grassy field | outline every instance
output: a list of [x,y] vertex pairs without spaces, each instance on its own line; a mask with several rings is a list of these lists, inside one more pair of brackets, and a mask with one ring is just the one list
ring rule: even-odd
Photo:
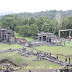
[[[4,59],[7,58],[11,61],[19,66],[30,66],[34,68],[38,67],[36,68],[40,69],[40,67],[43,67],[45,70],[46,66],[48,69],[53,69],[60,68],[60,66],[58,65],[45,60],[39,61],[35,61],[33,60],[37,57],[34,56],[30,57],[26,57],[22,56],[17,52],[9,52],[11,53],[6,53],[0,54],[0,59]],[[46,52],[54,54],[52,55],[55,56],[57,55],[55,54],[60,54],[65,55],[63,56],[59,55],[59,59],[63,61],[65,61],[65,56],[68,56],[72,55],[72,43],[71,41],[68,45],[67,41],[65,44],[67,45],[65,47],[59,46],[45,46],[47,45],[43,46],[35,47],[38,51],[39,50]],[[16,44],[7,45],[9,44],[0,44],[0,52],[2,50],[6,50],[12,48],[12,49],[15,48],[13,49],[18,48],[22,48],[24,47]],[[22,69],[18,71],[15,72],[24,72],[29,69]],[[32,50],[29,48],[27,48],[27,50]],[[71,64],[72,62],[72,56],[71,58]],[[18,35],[15,35],[19,37],[19,33]],[[31,37],[30,40],[32,40]],[[37,51],[35,50],[34,50],[35,52]],[[16,34],[17,34],[17,33],[16,32]],[[20,37],[21,37],[21,36],[20,35]],[[30,67],[30,69],[31,69],[31,68]]]
[[12,45],[4,44],[0,44],[0,52],[2,50],[6,50],[11,48],[12,49],[18,48],[22,48],[23,46],[16,44],[10,44]]
[[33,41],[35,40],[31,37],[24,37],[20,35],[19,34],[19,33],[14,32],[15,36],[20,38],[24,38],[28,41]]
[[[66,56],[69,57],[70,55],[71,61],[72,64],[72,43],[71,41],[68,45],[68,42],[64,43],[66,44],[65,47],[61,46],[45,46],[47,45],[43,46],[36,47],[37,50],[40,50],[46,52],[54,54],[52,55],[56,57],[58,53],[59,55],[59,59],[63,61],[65,61],[65,56]],[[63,54],[64,56],[62,56]]]
[[[32,61],[37,57],[34,56],[30,57],[26,57],[22,56],[19,54],[17,53],[19,52],[9,52],[11,53],[6,53],[0,54],[0,59],[4,59],[7,58],[11,61],[19,66],[30,66],[34,68],[38,67],[37,68],[40,69],[39,67],[43,67],[45,70],[46,67],[50,69],[53,69],[61,67],[59,66],[58,65],[44,60],[40,61]],[[4,44],[0,44],[0,52],[2,50],[6,50],[12,48],[22,48],[23,46],[12,44],[13,45]],[[15,72],[24,72],[26,70],[24,69],[22,69],[20,70]],[[29,49],[28,48],[28,50],[29,50]],[[27,70],[28,70],[28,69],[27,68]]]

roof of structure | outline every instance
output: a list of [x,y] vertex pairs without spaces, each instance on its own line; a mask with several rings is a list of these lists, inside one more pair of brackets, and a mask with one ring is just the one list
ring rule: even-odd
[[72,29],[66,29],[64,30],[58,30],[61,31],[72,31]]
[[7,29],[0,29],[1,31],[5,31]]
[[41,32],[37,34],[40,35],[44,35],[48,34],[52,35],[53,33],[44,32]]

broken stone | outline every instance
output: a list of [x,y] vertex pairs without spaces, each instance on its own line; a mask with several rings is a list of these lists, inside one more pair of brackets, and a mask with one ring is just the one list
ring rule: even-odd
[[26,47],[23,47],[23,52],[26,52]]

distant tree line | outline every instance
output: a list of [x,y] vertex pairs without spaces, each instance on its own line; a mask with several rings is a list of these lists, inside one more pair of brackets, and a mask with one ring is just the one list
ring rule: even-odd
[[50,10],[48,11],[44,11],[32,13],[28,13],[26,12],[22,13],[18,13],[17,16],[23,18],[24,17],[25,18],[26,17],[31,18],[29,17],[37,18],[41,16],[48,16],[52,19],[55,19],[59,13],[60,14],[62,19],[62,17],[71,16],[72,14],[72,10],[68,10],[64,11],[60,10],[61,11],[54,10]]
[[[55,34],[58,35],[59,28],[60,29],[72,29],[72,16],[69,16],[61,18],[61,23],[60,25],[56,19],[52,19],[48,16],[41,16],[37,18],[29,17],[30,18],[26,17],[24,18],[23,16],[22,18],[17,16],[18,15],[13,14],[15,15],[9,15],[3,16],[0,20],[0,24],[3,28],[7,28],[8,26],[12,28],[10,29],[12,29],[20,34],[20,35],[25,36],[36,36],[39,32],[43,31],[46,32],[50,32]],[[67,33],[66,35],[68,35]]]

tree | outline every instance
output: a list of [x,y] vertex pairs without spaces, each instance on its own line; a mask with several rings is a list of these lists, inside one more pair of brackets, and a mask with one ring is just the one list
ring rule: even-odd
[[30,26],[30,34],[33,36],[37,35],[39,31],[38,28],[38,26],[33,24],[31,25]]
[[66,16],[68,17],[64,17],[62,20],[62,29],[72,29],[72,16]]
[[[61,29],[72,29],[72,16],[66,16],[68,17],[64,17],[62,20],[62,25]],[[61,36],[62,35],[66,37],[70,34],[67,32],[61,32]]]
[[49,24],[45,22],[43,26],[42,24],[42,31],[47,32],[53,32],[53,24],[49,23]]
[[23,36],[28,36],[30,29],[31,28],[27,25],[22,25],[24,26],[20,26],[19,30],[19,34]]
[[16,26],[15,29],[15,30],[18,34],[20,28],[23,26]]
[[14,30],[16,26],[16,20],[14,18],[10,17],[6,17],[2,22],[2,26],[3,28],[7,28],[8,26]]
[[28,23],[29,25],[34,24],[35,20],[34,18],[30,17]]
[[59,29],[61,29],[61,27],[59,27],[58,23],[55,19],[51,22],[53,22],[53,30],[54,28],[53,33],[58,34]]

